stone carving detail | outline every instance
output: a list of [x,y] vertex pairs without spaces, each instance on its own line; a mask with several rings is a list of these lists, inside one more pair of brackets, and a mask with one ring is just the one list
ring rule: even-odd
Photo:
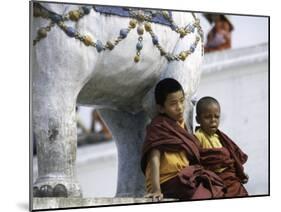
[[67,191],[66,187],[62,184],[57,184],[53,189],[52,186],[48,185],[42,185],[39,189],[37,186],[33,187],[33,197],[68,197]]

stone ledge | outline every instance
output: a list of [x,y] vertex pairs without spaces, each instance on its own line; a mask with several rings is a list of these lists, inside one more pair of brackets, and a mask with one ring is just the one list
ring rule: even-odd
[[230,49],[222,51],[217,51],[205,54],[202,69],[203,70],[202,74],[207,74],[226,70],[224,69],[229,69],[233,67],[249,65],[265,62],[268,62],[268,43],[263,43],[257,45],[246,47],[234,49]]
[[[149,198],[143,198],[121,197],[107,197],[109,198],[103,197],[105,198],[33,198],[33,206],[32,210],[54,209],[62,208],[66,208],[85,207],[98,206],[117,205],[143,203],[149,203],[156,202]],[[160,202],[166,202],[177,201],[177,199],[164,199]]]

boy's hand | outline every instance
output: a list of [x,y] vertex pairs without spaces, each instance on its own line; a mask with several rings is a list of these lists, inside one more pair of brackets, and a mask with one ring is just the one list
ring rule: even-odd
[[162,195],[161,191],[156,191],[158,192],[149,193],[145,195],[145,198],[152,198],[153,201],[161,201],[163,198],[163,193]]

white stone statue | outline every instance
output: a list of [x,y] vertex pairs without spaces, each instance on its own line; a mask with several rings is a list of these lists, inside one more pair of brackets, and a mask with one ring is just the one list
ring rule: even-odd
[[[183,85],[188,105],[199,84],[202,59],[202,32],[198,21],[192,13],[186,12],[171,12],[172,18],[167,11],[146,11],[123,9],[130,14],[130,18],[100,13],[90,6],[50,3],[33,3],[31,5],[31,39],[35,40],[31,48],[32,112],[32,127],[37,143],[38,165],[38,176],[33,186],[35,196],[55,196],[82,197],[82,192],[76,179],[75,168],[77,137],[77,133],[75,117],[75,104],[96,106],[112,133],[118,150],[118,171],[117,196],[142,196],[144,192],[144,178],[140,166],[140,155],[145,133],[145,128],[151,117],[155,116],[154,87],[160,79],[171,77],[176,79]],[[169,22],[170,26],[152,22],[148,19],[157,15],[161,15]]]

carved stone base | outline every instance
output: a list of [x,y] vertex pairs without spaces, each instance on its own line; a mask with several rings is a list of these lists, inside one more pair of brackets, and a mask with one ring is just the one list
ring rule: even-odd
[[33,197],[82,197],[82,194],[81,189],[79,184],[72,179],[66,178],[61,178],[57,177],[53,178],[49,177],[44,177],[42,178],[38,178],[34,185],[33,186]]

